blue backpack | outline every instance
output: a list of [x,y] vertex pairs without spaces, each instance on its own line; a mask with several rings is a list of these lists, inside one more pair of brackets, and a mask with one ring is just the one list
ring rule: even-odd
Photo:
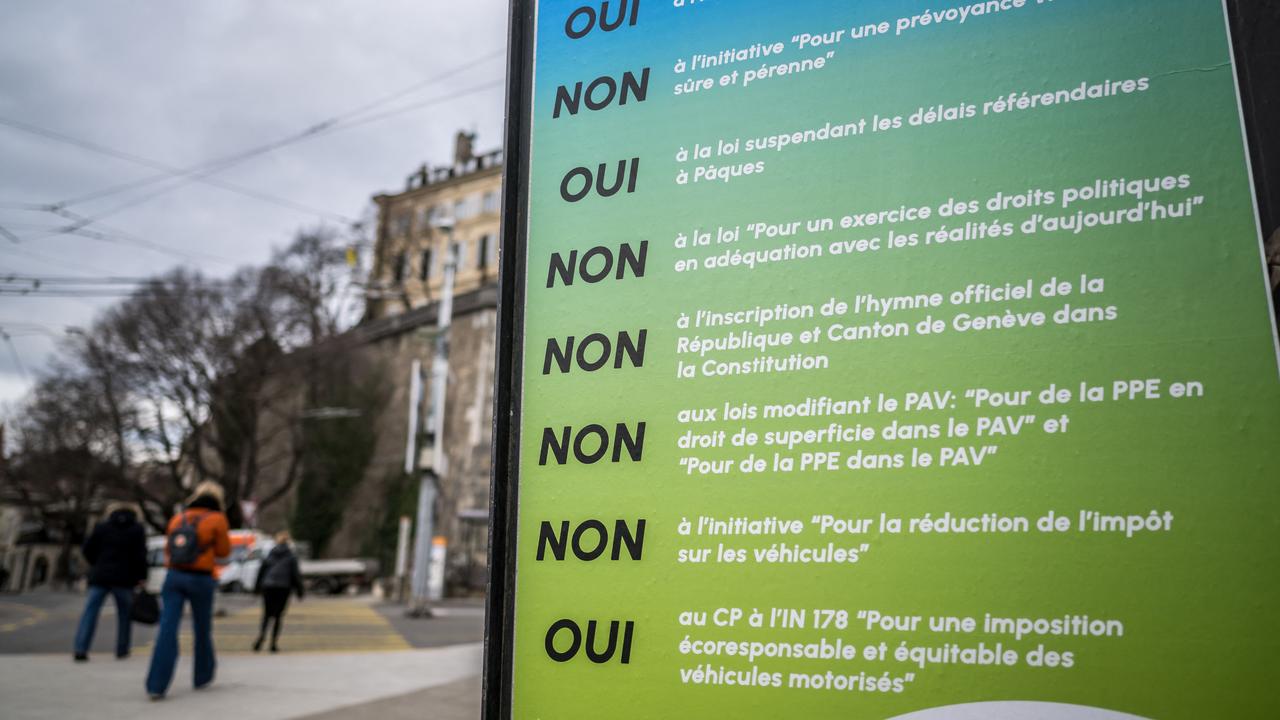
[[184,512],[181,517],[181,523],[167,537],[167,551],[170,564],[177,566],[192,565],[196,563],[203,550],[198,540],[198,528],[199,520],[193,523],[189,518],[189,513]]

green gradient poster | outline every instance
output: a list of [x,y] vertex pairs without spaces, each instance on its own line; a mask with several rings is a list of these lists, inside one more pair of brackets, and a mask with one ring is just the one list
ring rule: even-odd
[[999,0],[992,2],[689,0],[535,3],[526,210],[510,713],[516,718],[1196,719],[1280,717],[1276,696],[1280,498],[1274,451],[1280,431],[1280,373],[1224,13],[1220,0]]

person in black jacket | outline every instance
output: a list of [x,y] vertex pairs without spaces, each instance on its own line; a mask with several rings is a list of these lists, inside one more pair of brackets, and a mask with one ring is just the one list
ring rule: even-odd
[[255,592],[262,594],[264,606],[260,633],[253,646],[255,652],[261,651],[269,622],[273,621],[270,651],[274,653],[279,651],[278,640],[281,630],[283,615],[287,607],[291,591],[296,592],[301,602],[304,593],[298,560],[290,547],[290,535],[286,532],[279,532],[274,539],[276,543],[262,563],[255,582]]
[[130,654],[132,620],[130,616],[133,588],[145,583],[148,573],[145,529],[138,521],[139,513],[136,506],[125,503],[108,504],[104,520],[97,524],[82,548],[83,555],[90,564],[88,595],[74,641],[74,659],[78,662],[87,661],[101,608],[107,594],[112,595],[115,601],[117,620],[116,658],[124,659]]

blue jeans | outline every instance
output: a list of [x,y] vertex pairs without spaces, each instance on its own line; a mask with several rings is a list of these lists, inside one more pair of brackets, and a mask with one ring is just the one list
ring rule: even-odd
[[87,654],[91,646],[102,606],[108,593],[114,597],[117,617],[117,629],[116,652],[117,656],[127,655],[130,651],[132,622],[130,615],[132,599],[132,592],[131,588],[89,585],[86,604],[80,619],[74,643],[75,654]]
[[158,631],[146,681],[146,691],[152,695],[165,695],[171,683],[179,652],[179,629],[185,601],[191,605],[194,642],[194,686],[199,688],[213,681],[216,663],[212,637],[212,612],[217,581],[211,575],[168,569],[161,593],[161,612]]

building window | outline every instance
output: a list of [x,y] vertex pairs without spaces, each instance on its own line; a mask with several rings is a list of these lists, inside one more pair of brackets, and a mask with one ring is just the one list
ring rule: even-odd
[[482,205],[482,212],[487,213],[497,213],[500,209],[500,203],[497,191],[490,191],[483,194]]
[[392,223],[392,233],[396,236],[403,236],[408,232],[412,217],[411,212],[401,212],[394,216]]
[[399,285],[403,283],[405,276],[407,259],[405,252],[401,252],[396,255],[393,264],[393,280],[394,284]]
[[465,246],[459,243],[453,243],[451,246],[451,251],[453,259],[455,263],[455,271],[465,265]]
[[475,215],[475,204],[470,196],[459,199],[455,202],[453,210],[455,220],[462,220],[467,219]]
[[490,252],[492,243],[491,236],[487,234],[480,237],[478,245],[477,267],[482,271],[486,269],[489,265],[490,259]]
[[431,250],[427,249],[422,251],[419,272],[419,279],[423,282],[429,281],[431,270],[432,254]]

